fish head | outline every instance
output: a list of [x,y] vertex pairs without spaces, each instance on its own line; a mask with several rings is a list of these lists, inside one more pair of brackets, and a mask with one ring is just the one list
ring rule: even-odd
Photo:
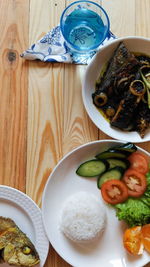
[[5,248],[3,253],[3,257],[5,261],[12,265],[21,266],[33,266],[39,263],[40,261],[39,257],[33,245],[31,244],[26,244],[22,246],[17,247],[13,244],[11,244],[9,243]]
[[8,218],[5,218],[0,216],[0,259],[3,259],[5,263],[6,262],[11,265],[20,266],[24,266],[28,267],[33,266],[39,263],[40,259],[37,251],[33,244],[27,236],[20,229],[14,222],[14,221]]

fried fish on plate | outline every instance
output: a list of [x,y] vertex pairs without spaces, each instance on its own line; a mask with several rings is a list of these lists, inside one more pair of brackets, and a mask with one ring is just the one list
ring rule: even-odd
[[11,265],[22,266],[33,266],[39,263],[40,259],[38,254],[34,246],[30,240],[19,228],[15,223],[14,221],[9,218],[7,218],[0,216],[0,260],[2,260],[7,263]]

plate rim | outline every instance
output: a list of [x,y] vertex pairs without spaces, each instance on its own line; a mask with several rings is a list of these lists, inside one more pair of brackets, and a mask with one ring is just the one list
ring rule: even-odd
[[[42,214],[41,210],[35,202],[28,195],[21,191],[17,189],[10,186],[4,185],[0,185],[0,201],[2,200],[6,200],[20,207],[28,216],[32,222],[35,232],[36,245],[35,245],[40,257],[40,266],[44,266],[45,263],[48,255],[49,249],[49,241],[45,231],[45,229],[42,218]],[[26,207],[27,204],[27,209]]]
[[[69,264],[75,267],[80,267],[75,265],[74,264],[70,259],[64,257],[63,253],[57,250],[57,249],[54,245],[49,238],[48,232],[47,229],[45,222],[44,213],[44,209],[43,204],[44,206],[44,201],[47,189],[49,183],[52,178],[53,174],[62,162],[68,157],[72,154],[81,149],[84,147],[97,143],[108,143],[106,142],[113,143],[127,143],[126,141],[122,140],[109,139],[106,139],[102,140],[97,140],[88,142],[81,145],[75,148],[69,152],[60,160],[58,162],[49,176],[45,185],[45,187],[43,191],[42,200],[42,204],[41,208],[43,221],[44,227],[48,238],[50,243],[55,250],[62,258],[64,260]],[[146,153],[150,158],[150,153],[144,149],[136,145],[138,149],[140,149],[143,153],[147,152]],[[138,265],[137,267],[143,267],[143,263],[142,265]],[[144,265],[148,263],[149,262],[144,262]],[[126,266],[121,266],[123,267],[128,266],[124,265]]]
[[[89,111],[89,110],[85,95],[85,91],[86,85],[85,87],[86,81],[86,77],[89,70],[89,69],[94,62],[95,58],[104,50],[112,44],[114,44],[123,41],[136,39],[137,40],[141,40],[145,41],[149,43],[150,42],[150,38],[145,37],[141,36],[127,36],[125,37],[120,37],[112,40],[105,44],[93,57],[88,65],[87,65],[85,73],[83,77],[82,84],[82,98],[85,109],[89,117],[96,127],[104,133],[109,136],[117,140],[119,140],[118,138],[116,139],[115,132],[119,133],[119,128],[118,130],[114,128],[113,130],[115,131],[114,133],[112,132],[110,133],[105,131],[104,129],[100,128],[98,124]],[[148,137],[148,139],[141,138],[137,132],[133,131],[130,133],[137,133],[136,141],[133,142],[136,143],[142,143],[150,141],[150,137]],[[132,138],[132,137],[128,139],[127,138],[123,136],[124,132],[120,130],[120,139],[125,140],[123,141],[130,142]],[[105,122],[108,122],[105,120],[104,118]],[[109,123],[108,124],[109,126]]]

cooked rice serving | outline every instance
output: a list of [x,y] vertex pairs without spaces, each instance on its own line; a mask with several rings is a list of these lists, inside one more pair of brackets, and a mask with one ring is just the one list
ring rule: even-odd
[[60,224],[60,230],[70,239],[77,242],[88,241],[90,241],[98,237],[103,230],[104,230],[106,217],[105,209],[98,198],[97,198],[92,194],[88,192],[80,192],[73,195],[66,200],[62,208]]

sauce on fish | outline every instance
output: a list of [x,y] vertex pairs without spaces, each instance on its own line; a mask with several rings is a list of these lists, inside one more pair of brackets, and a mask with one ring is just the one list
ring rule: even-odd
[[[146,88],[140,72],[141,66],[150,66],[150,56],[140,53],[133,53],[128,50],[123,43],[120,43],[116,49],[113,55],[109,61],[102,66],[99,76],[95,83],[95,93],[92,94],[93,102],[100,113],[112,126],[120,129],[124,131],[137,131],[140,135],[143,138],[147,129],[150,127],[150,113],[148,107],[148,100]],[[131,88],[131,85],[135,86],[140,86],[140,88]],[[135,117],[137,114],[137,122],[135,122]],[[141,90],[142,86],[144,88]]]

